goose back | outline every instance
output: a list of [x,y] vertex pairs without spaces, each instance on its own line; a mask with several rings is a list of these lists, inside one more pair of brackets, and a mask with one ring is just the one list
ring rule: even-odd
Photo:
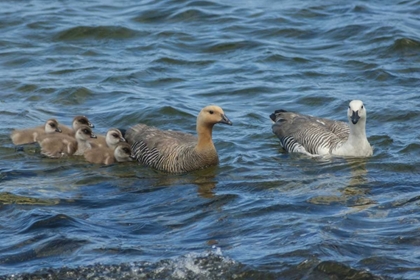
[[337,121],[289,112],[282,110],[277,110],[271,117],[275,122],[272,127],[272,131],[279,139],[282,147],[289,152],[299,152],[313,155],[314,154],[328,154],[342,143],[346,141],[349,135],[349,128],[347,124],[341,121]]

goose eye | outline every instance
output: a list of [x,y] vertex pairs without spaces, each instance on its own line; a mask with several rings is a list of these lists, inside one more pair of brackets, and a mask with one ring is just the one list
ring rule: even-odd
[[214,111],[212,110],[209,111],[210,114],[214,114]]
[[362,105],[361,108],[362,109],[365,107]]

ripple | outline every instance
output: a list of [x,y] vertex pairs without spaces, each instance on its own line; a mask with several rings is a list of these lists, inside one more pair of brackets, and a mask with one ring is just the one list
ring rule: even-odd
[[[0,27],[2,34],[0,45],[2,125],[0,156],[0,237],[8,242],[0,243],[0,273],[10,278],[141,278],[242,279],[315,279],[387,276],[399,279],[418,279],[418,265],[411,256],[417,256],[419,158],[419,117],[418,102],[419,39],[418,0],[393,3],[343,3],[280,1],[235,1],[227,3],[203,0],[128,1],[114,2],[22,3],[18,6],[1,1]],[[230,127],[216,125],[212,135],[221,160],[218,166],[182,175],[164,174],[135,163],[102,166],[86,163],[82,157],[54,160],[40,157],[38,145],[14,147],[8,135],[12,129],[39,125],[52,116],[69,125],[74,115],[85,114],[95,123],[95,131],[105,133],[109,127],[126,128],[138,123],[195,134],[197,113],[206,104],[220,104],[234,124]],[[302,155],[283,153],[271,128],[270,113],[279,108],[346,121],[345,112],[351,99],[362,99],[369,108],[367,136],[375,148],[374,156],[366,159],[312,159]]]
[[138,33],[134,30],[125,27],[117,26],[98,26],[94,27],[88,26],[78,26],[60,32],[55,36],[56,40],[60,41],[75,40],[86,40],[91,39],[96,40],[113,39],[117,40],[126,39],[130,39],[138,36]]
[[59,203],[59,199],[50,199],[36,198],[21,196],[6,192],[1,192],[0,195],[0,203],[5,204],[16,204],[37,205],[55,205]]

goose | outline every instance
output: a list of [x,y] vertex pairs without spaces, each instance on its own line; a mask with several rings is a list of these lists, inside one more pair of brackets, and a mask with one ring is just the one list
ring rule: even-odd
[[75,135],[75,133],[80,127],[85,126],[89,126],[90,128],[94,128],[94,125],[89,121],[87,117],[79,115],[81,116],[75,116],[72,122],[72,126],[71,128],[67,126],[63,125],[60,126],[61,129],[63,134],[68,135],[74,137]]
[[177,131],[167,130],[163,130],[143,124],[138,124],[132,127],[127,130],[125,136],[127,140],[132,146],[133,154],[140,163],[158,170],[169,173],[183,173],[199,169],[218,164],[219,161],[217,152],[212,140],[212,130],[214,125],[218,123],[232,125],[232,123],[223,112],[222,108],[214,105],[210,105],[202,109],[198,115],[196,125],[197,137],[193,135]]
[[123,162],[130,161],[134,160],[134,156],[132,155],[132,151],[131,147],[128,143],[124,142],[120,142],[120,143],[116,145],[115,149],[108,147],[104,147],[96,148],[89,150],[84,153],[84,157],[88,162],[98,164],[103,164],[108,165],[112,164],[116,162]]
[[110,129],[109,129],[106,135],[107,136],[97,135],[97,138],[94,138],[89,141],[94,145],[94,146],[99,148],[104,147],[104,148],[108,147],[112,149],[115,149],[118,144],[122,142],[126,142],[125,138],[123,137],[122,133],[119,129],[114,128]]
[[66,135],[55,135],[47,137],[40,142],[41,150],[41,154],[51,158],[59,158],[72,155],[83,155],[85,151],[90,150],[92,147],[88,140],[96,137],[89,126],[81,126],[76,132],[74,137]]
[[33,143],[37,142],[41,140],[47,136],[56,133],[61,133],[62,131],[58,123],[55,119],[50,119],[46,121],[45,125],[33,128],[12,131],[11,136],[10,136],[14,145],[20,145]]
[[290,112],[283,110],[277,110],[269,116],[273,122],[272,129],[273,133],[279,138],[281,146],[288,152],[299,152],[311,156],[322,155],[328,155],[348,157],[367,157],[372,156],[373,150],[367,139],[365,130],[367,114],[366,109],[362,101],[358,100],[354,100],[349,103],[347,114],[348,123],[321,118]]

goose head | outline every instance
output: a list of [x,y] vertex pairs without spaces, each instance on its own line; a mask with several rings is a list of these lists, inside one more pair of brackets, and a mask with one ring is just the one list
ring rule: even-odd
[[215,105],[211,105],[203,108],[200,112],[197,119],[197,125],[201,126],[212,127],[214,124],[219,123],[230,125],[232,125],[232,123],[224,113],[223,109],[220,107]]
[[61,133],[62,131],[59,127],[57,120],[53,119],[49,119],[45,124],[45,132],[48,133],[52,133],[57,132]]
[[347,114],[349,121],[350,122],[355,125],[361,120],[366,121],[366,109],[362,101],[358,100],[354,100],[349,103],[348,113]]

